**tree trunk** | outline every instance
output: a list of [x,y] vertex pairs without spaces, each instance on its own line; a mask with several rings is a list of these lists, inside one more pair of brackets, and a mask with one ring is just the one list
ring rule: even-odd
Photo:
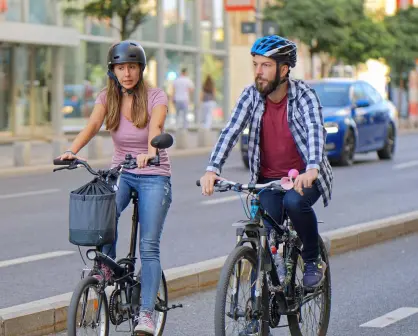
[[309,50],[311,62],[311,79],[314,79],[315,74],[314,61],[314,55],[313,50],[311,47]]

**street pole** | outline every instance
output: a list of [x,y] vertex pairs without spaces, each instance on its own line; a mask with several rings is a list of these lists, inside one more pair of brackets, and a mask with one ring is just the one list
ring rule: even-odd
[[255,13],[256,27],[256,38],[258,38],[262,36],[262,17],[261,4],[261,0],[256,0],[256,9]]

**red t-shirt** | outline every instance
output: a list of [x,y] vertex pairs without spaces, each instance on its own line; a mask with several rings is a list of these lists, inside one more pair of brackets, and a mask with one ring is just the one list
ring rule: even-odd
[[268,97],[266,100],[266,106],[261,123],[261,139],[260,144],[261,162],[261,176],[268,178],[281,178],[287,175],[290,169],[304,170],[306,166],[298,151],[287,121],[287,104],[288,100],[287,95],[278,103],[274,103]]

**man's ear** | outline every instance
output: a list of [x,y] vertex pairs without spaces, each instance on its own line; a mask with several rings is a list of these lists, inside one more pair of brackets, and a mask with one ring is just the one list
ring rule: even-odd
[[282,66],[281,64],[280,73],[280,77],[282,78],[286,77],[289,71],[289,66],[287,64],[283,64]]

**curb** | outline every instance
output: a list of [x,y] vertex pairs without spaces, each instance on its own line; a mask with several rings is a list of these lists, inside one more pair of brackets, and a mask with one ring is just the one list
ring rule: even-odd
[[[30,174],[37,174],[49,172],[53,173],[52,172],[55,167],[57,167],[52,164],[45,164],[41,165],[33,165],[21,167],[0,168],[0,177],[20,176]],[[178,149],[168,150],[169,157],[183,157],[199,155],[211,153],[213,146],[208,147],[204,147],[189,149]],[[109,165],[113,157],[110,156],[102,159],[87,160],[92,167],[98,166]]]
[[[66,330],[67,308],[69,304],[72,292],[0,310],[0,336],[38,336],[57,333]],[[409,213],[333,230],[321,234],[329,248],[329,255],[333,256],[369,246],[402,236],[418,232],[418,210]],[[166,270],[165,273],[167,281],[170,301],[185,295],[216,287],[223,264],[228,256],[218,258]],[[107,289],[111,291],[112,287]]]

